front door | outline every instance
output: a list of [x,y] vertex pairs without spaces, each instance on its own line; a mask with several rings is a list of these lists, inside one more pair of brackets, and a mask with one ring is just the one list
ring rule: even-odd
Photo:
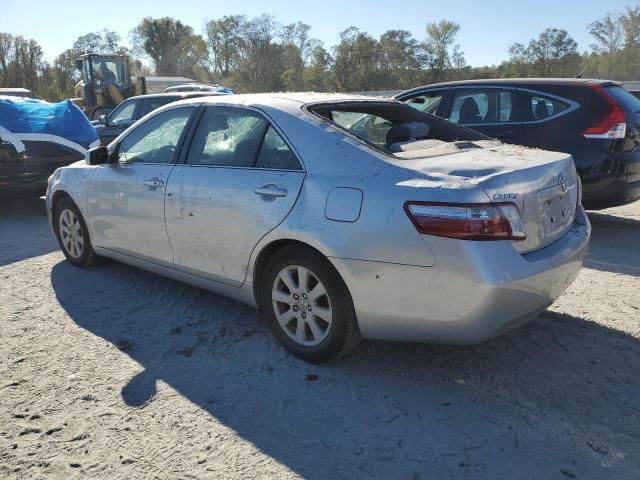
[[99,131],[100,141],[102,145],[107,145],[134,123],[135,119],[135,113],[138,103],[138,99],[129,99],[117,106],[106,118],[106,123]]
[[160,264],[172,264],[173,257],[165,226],[164,213],[164,199],[167,182],[174,167],[180,140],[191,115],[195,112],[196,106],[175,108],[161,113],[148,120],[130,132],[116,146],[119,163],[99,166],[96,171],[94,197],[89,202],[91,225],[93,233],[92,241],[97,246],[106,248]]
[[296,156],[280,134],[261,113],[251,109],[216,106],[210,106],[205,110],[192,140],[185,163],[177,165],[171,175],[167,189],[166,206],[166,224],[173,250],[175,266],[182,271],[232,286],[240,286],[244,280],[250,256],[259,240],[284,220],[297,199],[305,174]]

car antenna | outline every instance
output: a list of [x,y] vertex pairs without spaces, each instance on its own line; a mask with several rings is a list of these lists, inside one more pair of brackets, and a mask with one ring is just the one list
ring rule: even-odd
[[590,59],[584,67],[579,72],[575,77],[576,78],[581,79],[583,75],[586,70],[591,64],[592,60]]

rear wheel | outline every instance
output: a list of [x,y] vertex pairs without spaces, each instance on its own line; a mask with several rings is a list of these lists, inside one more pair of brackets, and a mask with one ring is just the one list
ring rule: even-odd
[[335,269],[326,259],[310,248],[291,246],[278,251],[267,264],[261,287],[261,304],[274,334],[289,352],[308,362],[318,363],[330,360],[350,352],[361,341],[352,300],[345,284]]
[[55,208],[54,221],[54,226],[60,247],[67,260],[76,266],[87,267],[95,265],[97,257],[92,247],[87,227],[81,214],[78,208],[70,198],[66,197],[59,201]]

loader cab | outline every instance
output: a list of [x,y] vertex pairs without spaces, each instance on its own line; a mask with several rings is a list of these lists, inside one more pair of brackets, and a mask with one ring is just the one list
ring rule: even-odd
[[76,67],[80,70],[82,78],[79,95],[83,100],[85,111],[91,120],[107,113],[124,100],[136,94],[136,84],[132,83],[129,68],[129,57],[124,55],[113,55],[85,54],[76,59]]
[[76,67],[81,71],[83,81],[87,84],[92,83],[95,89],[111,84],[121,87],[125,86],[131,83],[131,79],[129,69],[129,57],[122,55],[111,55],[85,54],[76,59]]

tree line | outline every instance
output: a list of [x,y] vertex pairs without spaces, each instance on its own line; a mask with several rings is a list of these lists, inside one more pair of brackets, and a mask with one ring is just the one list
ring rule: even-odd
[[74,86],[79,79],[74,60],[82,53],[119,53],[131,55],[132,75],[184,76],[206,83],[218,83],[234,88],[239,92],[292,91],[352,91],[397,90],[434,82],[480,78],[526,77],[573,77],[584,69],[584,76],[622,80],[640,79],[640,5],[614,15],[610,13],[586,26],[594,41],[587,50],[580,52],[577,43],[566,30],[550,27],[531,40],[515,42],[509,49],[508,58],[499,65],[472,67],[467,64],[463,50],[457,41],[460,25],[448,20],[426,23],[424,38],[416,39],[407,29],[387,30],[378,39],[354,26],[340,32],[338,43],[330,48],[311,36],[311,26],[302,22],[283,24],[270,14],[248,19],[245,15],[232,15],[208,21],[202,34],[195,33],[193,28],[173,18],[144,18],[130,34],[130,45],[124,45],[118,33],[107,30],[89,33],[78,38],[70,48],[61,53],[51,62],[44,61],[42,49],[35,40],[0,32],[0,87],[26,87],[41,98],[55,100],[72,97]]

